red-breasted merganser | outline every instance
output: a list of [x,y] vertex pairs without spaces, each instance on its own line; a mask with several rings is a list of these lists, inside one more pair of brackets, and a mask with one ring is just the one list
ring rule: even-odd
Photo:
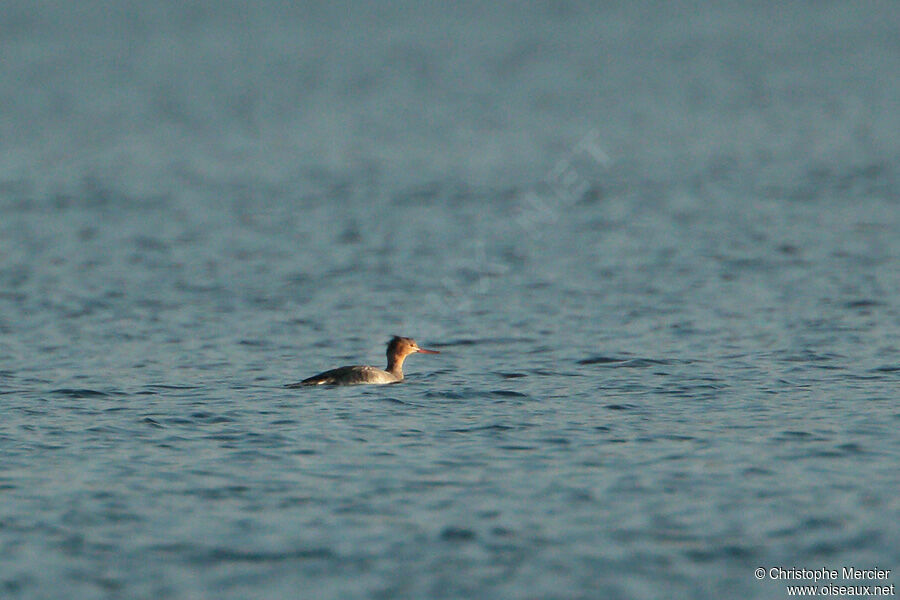
[[438,354],[438,351],[419,348],[414,339],[394,336],[387,346],[387,371],[370,366],[346,366],[326,371],[306,379],[300,382],[287,385],[288,388],[297,388],[302,386],[321,385],[385,384],[401,382],[404,378],[402,364],[408,355],[415,353]]

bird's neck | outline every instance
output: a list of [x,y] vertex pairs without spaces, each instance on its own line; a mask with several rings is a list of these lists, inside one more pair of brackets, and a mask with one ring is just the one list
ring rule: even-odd
[[406,356],[401,354],[396,354],[394,355],[389,355],[388,360],[387,371],[401,379],[403,378],[402,366]]

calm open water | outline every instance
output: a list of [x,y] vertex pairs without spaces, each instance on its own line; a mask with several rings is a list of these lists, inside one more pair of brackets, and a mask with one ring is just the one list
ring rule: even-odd
[[[0,598],[787,598],[785,582],[754,578],[755,567],[900,569],[900,151],[899,9],[892,2],[844,3],[559,3],[433,6],[130,2],[4,2],[0,38],[0,484]],[[391,334],[408,335],[443,354],[409,358],[406,383],[397,386],[287,390],[283,386],[327,368],[363,362],[384,366],[383,346]]]

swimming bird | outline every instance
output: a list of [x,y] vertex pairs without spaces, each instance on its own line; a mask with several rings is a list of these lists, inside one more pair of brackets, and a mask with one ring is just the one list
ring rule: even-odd
[[402,367],[405,358],[409,355],[415,353],[438,354],[439,351],[420,348],[414,339],[404,337],[394,336],[387,345],[387,369],[383,370],[372,366],[346,366],[326,371],[306,379],[300,382],[287,385],[288,388],[297,388],[302,386],[325,385],[387,384],[401,382],[404,378]]

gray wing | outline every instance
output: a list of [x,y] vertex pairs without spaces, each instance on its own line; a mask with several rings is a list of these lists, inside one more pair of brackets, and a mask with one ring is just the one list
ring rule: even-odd
[[382,370],[369,366],[345,366],[320,373],[308,378],[300,382],[287,385],[288,388],[298,388],[303,386],[322,385],[335,385],[340,384],[347,385],[378,382],[383,375]]

